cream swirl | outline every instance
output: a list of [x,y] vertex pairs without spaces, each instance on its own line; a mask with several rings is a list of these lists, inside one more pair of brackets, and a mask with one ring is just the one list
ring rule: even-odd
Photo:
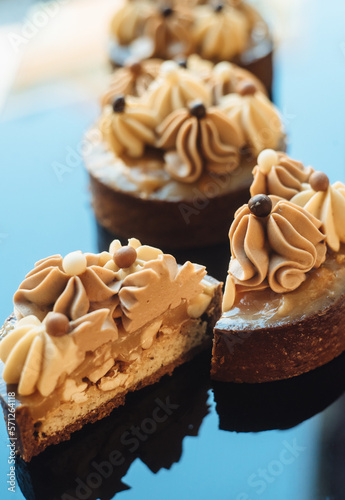
[[236,212],[234,221],[230,229],[229,235],[232,255],[229,267],[230,278],[226,286],[231,289],[224,292],[227,299],[227,308],[231,308],[232,304],[229,297],[235,297],[231,290],[235,284],[236,291],[260,290],[270,287],[275,293],[285,293],[297,289],[306,278],[306,274],[314,268],[318,268],[324,262],[326,255],[325,235],[320,232],[321,222],[305,210],[286,200],[274,199],[275,205],[272,211],[264,217],[255,215],[248,205],[244,205]]
[[230,119],[238,123],[239,126],[243,128],[246,138],[247,145],[251,148],[253,156],[257,156],[262,150],[270,148],[273,149],[278,149],[285,136],[284,130],[278,109],[273,104],[263,93],[255,89],[255,87],[251,86],[252,91],[247,93],[243,84],[243,94],[229,94],[221,99],[220,108],[228,115]]
[[145,93],[149,86],[159,73],[159,71],[162,61],[159,59],[152,59],[145,61],[128,63],[125,67],[116,69],[110,82],[108,90],[103,96],[101,102],[102,106],[113,103],[115,97],[119,95],[131,95],[136,97],[140,97]]
[[24,316],[33,315],[42,320],[50,310],[64,314],[73,320],[85,315],[90,311],[107,307],[113,311],[118,303],[117,293],[118,285],[115,272],[105,267],[111,256],[107,254],[83,254],[79,252],[73,252],[64,258],[59,255],[51,256],[36,263],[34,268],[26,277],[15,294],[14,299],[15,312],[19,318]]
[[173,58],[179,55],[191,53],[193,48],[193,39],[191,30],[193,23],[193,15],[191,10],[185,5],[176,2],[173,6],[168,5],[160,7],[153,6],[151,11],[145,20],[143,31],[143,35],[151,39],[153,44],[151,57],[159,57],[164,59]]
[[198,76],[179,66],[173,61],[165,61],[161,66],[159,75],[148,89],[148,106],[156,110],[160,119],[162,120],[175,110],[187,107],[190,102],[196,99],[201,99],[206,106],[211,105],[212,97],[210,88],[204,84]]
[[248,71],[236,65],[226,61],[224,61],[215,65],[212,70],[209,79],[209,84],[211,85],[215,103],[218,104],[225,95],[237,92],[239,85],[243,82],[248,82],[253,84],[260,91],[267,95],[267,91],[261,81]]
[[148,14],[151,10],[151,3],[144,0],[139,1],[141,2],[126,1],[115,13],[111,21],[110,28],[110,32],[120,45],[128,45],[136,39],[141,33],[143,29],[145,18],[146,20]]
[[245,50],[249,37],[249,25],[246,16],[238,10],[226,5],[220,4],[215,7],[208,5],[199,6],[195,8],[195,24],[193,33],[196,43],[198,53],[206,59],[218,60],[219,61],[231,59]]
[[241,133],[241,129],[236,127],[227,117],[224,113],[215,108],[210,108],[207,112],[202,103],[198,101],[191,106],[190,111],[184,109],[173,112],[157,129],[159,138],[156,145],[169,151],[165,156],[165,168],[172,178],[188,183],[192,183],[198,180],[205,169],[210,172],[217,174],[228,174],[239,166],[239,149],[243,144],[244,139]]
[[289,200],[305,188],[305,184],[313,172],[313,167],[306,167],[300,162],[292,159],[285,154],[271,150],[263,150],[258,157],[258,165],[254,168],[253,173],[254,178],[250,190],[251,196],[259,194],[274,195]]
[[90,313],[69,324],[69,332],[62,335],[49,330],[49,322],[53,322],[55,313],[50,312],[42,323],[36,316],[30,315],[18,321],[15,326],[2,340],[0,344],[0,358],[4,363],[3,379],[10,384],[18,384],[18,394],[25,396],[31,395],[37,390],[43,396],[47,396],[53,392],[57,386],[62,384],[63,379],[77,369],[84,360],[87,351],[94,351],[102,345],[116,340],[118,336],[117,327],[110,317],[109,309],[101,309]]
[[[330,185],[327,177],[320,172],[315,172],[310,178],[310,187],[298,193],[291,199],[291,202],[302,207],[315,217],[321,221],[322,225],[322,229],[326,235],[326,241],[329,247],[335,252],[339,251],[340,244],[345,242],[345,185],[340,182]],[[318,186],[314,179],[323,177],[326,182],[322,185]]]
[[128,99],[126,103],[122,96],[117,96],[114,101],[112,110],[111,106],[106,106],[103,111],[99,126],[105,141],[114,153],[119,156],[126,154],[130,157],[137,158],[143,156],[145,149],[147,145],[153,145],[155,141],[155,135],[154,130],[157,124],[157,117],[154,111],[148,107]]
[[147,323],[157,318],[167,310],[178,307],[182,301],[189,301],[204,291],[201,282],[206,273],[205,268],[187,262],[181,267],[178,266],[174,257],[170,255],[159,255],[156,259],[148,261],[143,265],[141,270],[127,276],[123,281],[119,296],[122,311],[124,315],[123,320],[124,329],[129,333],[137,330],[142,327]]

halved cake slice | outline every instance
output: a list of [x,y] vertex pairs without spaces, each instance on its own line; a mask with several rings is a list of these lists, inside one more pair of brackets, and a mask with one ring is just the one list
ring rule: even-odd
[[126,393],[153,383],[210,345],[213,327],[220,314],[221,300],[221,283],[206,275],[205,268],[188,262],[179,267],[173,256],[164,254],[159,249],[143,245],[136,239],[130,239],[127,246],[122,247],[119,241],[115,240],[108,251],[97,254],[74,252],[64,257],[56,255],[38,262],[22,283],[14,297],[14,314],[5,323],[1,331],[0,353],[2,373],[1,401],[7,421],[14,420],[18,449],[24,460],[28,461],[48,446],[69,439],[71,433],[88,423],[102,418],[124,402]]

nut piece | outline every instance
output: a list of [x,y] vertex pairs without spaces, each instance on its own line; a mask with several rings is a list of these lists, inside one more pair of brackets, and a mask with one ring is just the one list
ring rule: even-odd
[[257,195],[256,195],[249,200],[248,205],[249,210],[250,209],[251,213],[257,217],[266,217],[271,213],[272,207],[272,202],[271,200],[268,196],[261,194]]
[[329,180],[327,176],[327,175],[320,171],[316,171],[311,174],[311,175],[309,179],[309,183],[312,189],[317,192],[320,191],[327,191],[327,190],[329,186]]
[[62,313],[54,312],[50,312],[47,316],[45,321],[45,325],[47,333],[54,337],[59,337],[64,335],[68,333],[70,328],[69,321],[68,317]]
[[113,259],[116,265],[120,268],[128,268],[132,265],[133,265],[137,258],[137,253],[135,249],[133,247],[129,246],[124,246],[114,252]]
[[255,84],[249,81],[243,81],[238,84],[236,89],[237,93],[241,95],[242,96],[254,95],[258,89],[257,88]]

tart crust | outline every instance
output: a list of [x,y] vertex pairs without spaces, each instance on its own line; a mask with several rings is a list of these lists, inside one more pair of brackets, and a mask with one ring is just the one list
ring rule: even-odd
[[288,324],[274,326],[266,328],[245,328],[239,329],[237,324],[229,318],[223,316],[215,325],[211,375],[212,379],[220,381],[249,383],[266,382],[290,378],[312,370],[327,363],[341,354],[345,349],[345,334],[342,326],[345,313],[345,293],[332,304],[319,312]]

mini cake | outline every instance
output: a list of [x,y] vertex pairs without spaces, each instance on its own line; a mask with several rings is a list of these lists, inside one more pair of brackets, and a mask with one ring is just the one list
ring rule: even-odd
[[115,236],[125,240],[133,234],[149,244],[171,249],[197,247],[217,244],[227,241],[228,225],[236,209],[247,200],[257,155],[265,148],[280,149],[285,148],[285,134],[278,111],[266,96],[256,78],[229,63],[215,65],[191,58],[184,67],[172,61],[162,62],[157,73],[157,61],[149,65],[149,61],[119,70],[119,79],[115,72],[113,84],[103,99],[103,111],[99,122],[90,133],[90,137],[101,137],[100,141],[92,140],[85,162],[90,178],[93,205],[98,222]]
[[[330,361],[345,350],[345,340],[341,326],[345,310],[344,286],[345,282],[345,247],[344,226],[345,186],[340,183],[329,186],[327,177],[281,154],[266,150],[259,157],[251,192],[255,194],[248,203],[238,210],[229,233],[232,256],[230,262],[223,303],[223,313],[215,328],[212,365],[212,376],[213,380],[256,383],[289,378],[311,370]],[[280,195],[289,191],[290,202]],[[256,190],[263,190],[266,194],[258,194]]]
[[115,13],[110,26],[110,59],[114,66],[121,66],[134,59],[138,60],[156,57],[164,59],[171,59],[196,53],[212,62],[231,61],[251,71],[263,82],[267,90],[271,94],[273,71],[272,64],[273,42],[267,25],[257,10],[241,0],[218,2],[192,0],[186,3],[180,0],[171,0],[167,2],[157,2],[150,0],[125,0]]
[[6,419],[9,411],[5,394],[15,393],[16,402],[15,417],[18,450],[26,462],[49,446],[68,439],[71,433],[88,423],[102,418],[124,402],[126,393],[154,383],[211,344],[212,329],[220,313],[221,283],[206,275],[205,268],[188,262],[179,267],[174,257],[162,253],[159,249],[143,245],[136,239],[130,239],[128,246],[122,247],[119,241],[114,240],[109,251],[96,254],[71,253],[64,257],[57,255],[39,261],[21,284],[14,296],[14,315],[5,322],[1,332],[0,353],[3,383],[8,387],[1,390],[1,401]]

